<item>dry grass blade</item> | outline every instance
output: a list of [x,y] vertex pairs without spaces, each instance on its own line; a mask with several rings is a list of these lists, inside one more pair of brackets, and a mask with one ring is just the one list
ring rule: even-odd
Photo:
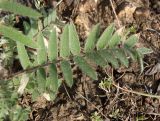
[[149,69],[145,72],[145,75],[152,75],[156,73],[160,73],[160,63],[157,63],[156,65]]
[[119,86],[114,83],[112,83],[115,87],[121,90],[126,92],[131,93],[138,95],[143,96],[154,98],[160,99],[160,96],[158,95],[153,95],[145,93],[143,93],[131,90],[123,88]]

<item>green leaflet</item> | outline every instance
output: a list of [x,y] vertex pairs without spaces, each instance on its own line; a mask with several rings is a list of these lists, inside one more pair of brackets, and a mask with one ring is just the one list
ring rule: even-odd
[[45,91],[46,83],[46,76],[45,69],[43,68],[41,68],[37,70],[37,80],[36,78],[39,92],[43,93]]
[[141,70],[141,74],[143,72],[144,68],[143,59],[143,55],[137,51],[137,56],[138,54],[137,58],[138,56],[138,60],[140,64]]
[[20,60],[21,66],[22,64],[23,69],[27,69],[30,65],[30,61],[26,50],[24,45],[19,42],[17,42],[17,46],[18,56]]
[[148,48],[143,47],[141,48],[137,48],[136,50],[138,57],[138,58],[140,65],[141,69],[141,73],[142,73],[144,69],[143,58],[145,54],[148,54],[153,52],[154,51]]
[[153,52],[154,51],[148,48],[143,47],[141,48],[137,48],[135,52],[137,53],[137,57],[140,64],[141,70],[141,74],[143,72],[144,68],[143,58],[145,54],[148,54]]
[[125,41],[124,46],[130,48],[134,47],[138,40],[138,37],[136,35],[132,35]]
[[68,86],[71,87],[72,87],[73,83],[73,79],[72,74],[73,76],[70,64],[68,61],[62,61],[61,64],[61,69],[63,73],[64,79],[65,79]]
[[34,37],[38,32],[38,22],[36,20],[30,19],[30,29],[27,34],[28,37],[32,39],[33,37],[34,39]]
[[87,39],[86,38],[86,43],[84,48],[85,52],[89,52],[93,50],[95,47],[95,45],[98,39],[100,27],[100,24],[98,24],[94,26]]
[[25,21],[23,21],[24,33],[25,35],[31,39],[35,37],[34,36],[38,33],[38,22],[37,21],[33,19],[29,19],[30,22],[29,23]]
[[26,36],[28,34],[31,28],[30,24],[28,22],[24,21],[23,20],[24,33]]
[[56,10],[54,10],[50,12],[49,15],[45,18],[43,24],[44,22],[44,27],[48,26],[51,22],[55,21],[57,16],[56,14]]
[[29,38],[17,30],[11,27],[10,27],[0,24],[0,33],[4,36],[10,38],[12,40],[17,41],[24,44],[24,45],[28,46],[32,48],[37,48],[37,44]]
[[114,68],[118,68],[119,66],[118,61],[114,56],[109,50],[101,50],[100,53],[100,55],[104,58],[110,63],[111,63]]
[[57,92],[59,86],[58,83],[58,76],[57,69],[55,64],[51,64],[49,67],[49,79],[48,77],[49,83],[47,84],[48,88],[49,86],[50,88],[53,92]]
[[79,67],[82,71],[83,72],[90,77],[95,80],[97,80],[97,75],[96,71],[94,71],[91,67],[86,61],[87,60],[85,60],[81,57],[80,56],[76,56],[75,58],[74,56],[74,60]]
[[74,24],[71,22],[69,26],[69,46],[70,50],[73,55],[79,55],[80,53],[80,44],[78,35]]
[[69,42],[69,33],[68,24],[64,26],[66,27],[63,28],[63,32],[60,39],[60,56],[64,58],[68,57],[70,55]]
[[48,56],[50,61],[52,61],[56,59],[58,55],[57,41],[56,32],[55,28],[51,33],[49,38],[48,51]]
[[87,53],[86,56],[87,58],[94,62],[98,65],[102,67],[105,67],[107,64],[104,58],[97,52],[90,52],[92,53]]
[[24,93],[24,89],[25,89],[29,81],[29,75],[25,73],[23,74],[22,75],[22,76],[20,80],[20,84],[17,92],[18,92],[18,94],[22,95]]
[[125,47],[123,48],[126,53],[131,57],[133,61],[137,60],[137,53],[131,48]]
[[118,45],[121,39],[121,37],[117,34],[119,33],[115,32],[108,43],[109,48],[113,48]]
[[126,55],[125,56],[125,52],[121,49],[115,49],[113,52],[116,57],[117,58],[118,58],[123,65],[127,67],[128,67],[129,63],[129,62]]
[[106,28],[102,35],[100,37],[97,43],[97,45],[96,45],[98,50],[103,49],[105,48],[112,36],[112,34],[114,30],[115,29],[114,24],[111,24],[110,26]]
[[34,101],[38,100],[36,99],[40,96],[40,92],[39,94],[38,90],[35,89],[32,93],[32,100]]
[[34,10],[31,8],[30,8],[18,3],[9,1],[0,1],[0,9],[1,9],[4,11],[14,12],[12,13],[16,14],[29,17],[36,19],[39,19],[37,18],[42,17],[42,15],[38,12]]
[[50,23],[56,20],[57,15],[56,14],[56,10],[52,10],[49,15],[48,18],[48,23]]
[[154,50],[147,48],[143,47],[141,48],[137,48],[137,51],[143,55],[152,53],[153,51]]
[[37,54],[37,60],[38,64],[44,64],[47,60],[46,48],[44,42],[42,33],[40,32],[38,35],[37,41],[38,45]]

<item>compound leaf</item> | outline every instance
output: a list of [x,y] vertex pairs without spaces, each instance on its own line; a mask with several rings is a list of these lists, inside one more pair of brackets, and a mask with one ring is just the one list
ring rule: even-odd
[[90,77],[95,80],[97,80],[97,75],[96,71],[94,71],[91,67],[86,61],[86,60],[83,59],[83,57],[77,56],[73,58],[75,59],[74,60],[79,67],[82,71],[83,72]]

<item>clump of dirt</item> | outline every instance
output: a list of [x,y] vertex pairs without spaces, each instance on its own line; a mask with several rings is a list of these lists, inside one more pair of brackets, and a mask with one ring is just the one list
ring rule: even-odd
[[[131,63],[128,69],[122,67],[117,70],[113,70],[112,68],[106,68],[106,70],[97,69],[99,76],[98,80],[92,80],[87,77],[82,75],[77,71],[78,78],[76,78],[74,86],[70,89],[62,85],[56,98],[54,102],[48,102],[43,99],[32,104],[32,112],[30,115],[30,120],[42,121],[63,121],[67,120],[76,121],[82,120],[87,121],[91,120],[92,113],[98,112],[98,115],[103,119],[108,121],[112,120],[133,121],[137,120],[139,118],[146,120],[160,120],[160,100],[158,99],[137,95],[128,91],[128,90],[132,90],[140,92],[144,92],[154,94],[156,94],[159,89],[160,77],[159,73],[154,73],[154,75],[145,75],[144,73],[140,74],[140,69],[139,64],[135,63]],[[66,21],[73,21],[76,25],[80,37],[82,42],[84,42],[94,24],[101,23],[101,30],[103,30],[111,23],[116,23],[116,27],[119,28],[119,24],[126,27],[134,27],[136,33],[140,35],[138,47],[142,45],[149,48],[153,49],[153,54],[148,55],[144,57],[145,67],[145,71],[149,69],[158,63],[158,61],[160,50],[160,30],[159,1],[155,0],[125,0],[112,0],[114,9],[112,7],[109,0],[108,1],[104,0],[63,0],[58,7],[58,15],[61,20]],[[108,74],[114,77],[114,83],[118,85],[124,89],[124,90],[112,85],[110,88],[106,89],[100,88],[99,84],[102,80],[106,80],[108,78]],[[116,13],[115,15],[114,10]],[[117,20],[116,15],[118,18]]]

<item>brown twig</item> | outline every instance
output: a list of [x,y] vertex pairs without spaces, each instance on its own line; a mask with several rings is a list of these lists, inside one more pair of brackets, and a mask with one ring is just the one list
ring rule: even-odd
[[70,100],[72,100],[72,99],[64,83],[63,82],[63,86]]
[[118,24],[118,25],[120,29],[121,25],[119,19],[117,15],[114,7],[113,4],[112,0],[110,0],[110,3],[114,14]]
[[[113,101],[110,101],[108,108],[108,109],[112,108],[118,98],[119,94],[120,96],[119,92],[119,88],[118,87],[115,95],[115,97],[111,100]],[[108,93],[106,89],[104,88],[100,88],[102,89],[107,93]]]
[[38,69],[38,68],[42,68],[48,66],[52,64],[54,64],[54,62],[47,62],[47,63],[40,65],[35,66],[31,68],[25,69],[16,73],[14,73],[10,75],[0,78],[0,80],[9,80],[13,78],[21,75],[25,73],[29,73],[34,71]]
[[99,113],[107,119],[107,116],[104,114],[103,114],[101,110],[92,103],[85,97],[82,95],[78,93],[76,93],[89,103],[95,108],[97,109]]

